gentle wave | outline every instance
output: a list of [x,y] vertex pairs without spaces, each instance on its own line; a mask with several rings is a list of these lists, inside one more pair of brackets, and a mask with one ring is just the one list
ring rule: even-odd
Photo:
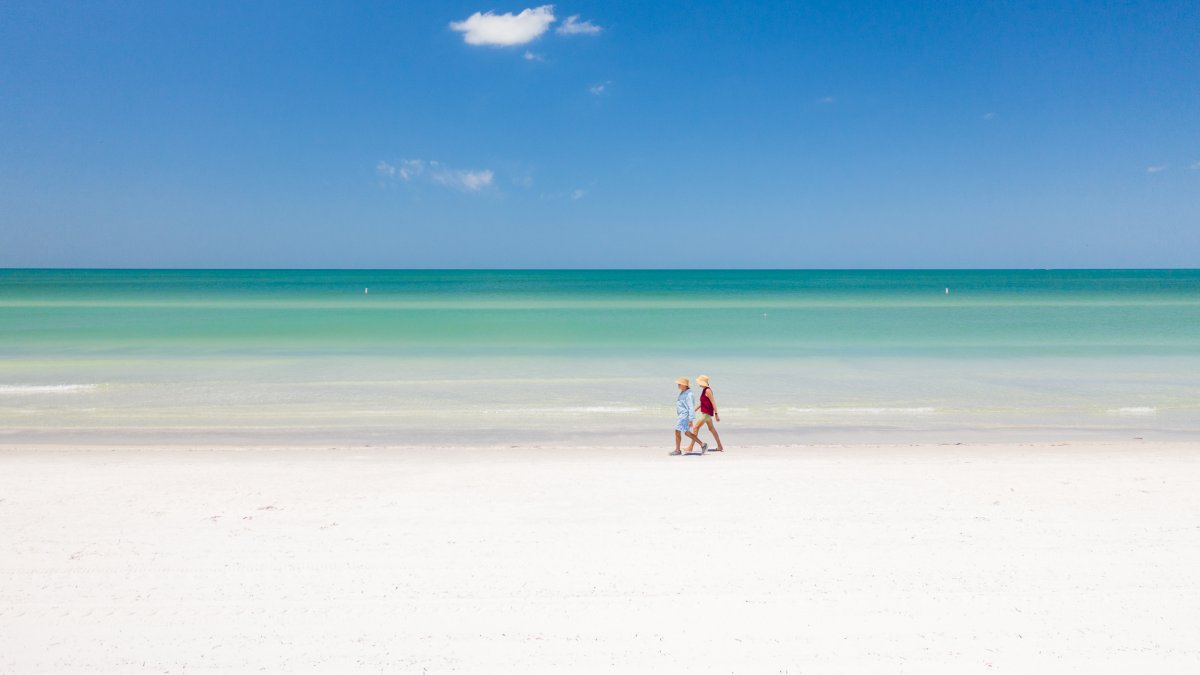
[[933,407],[841,407],[819,408],[793,408],[788,408],[789,413],[805,415],[927,415],[937,414],[937,409]]
[[98,385],[94,384],[63,384],[59,385],[0,385],[0,396],[5,394],[12,395],[50,393],[75,393],[95,390]]
[[488,409],[480,411],[484,414],[624,414],[646,412],[644,408],[628,406],[571,406],[567,407],[544,407],[509,409]]
[[1153,407],[1125,407],[1108,410],[1109,414],[1124,416],[1152,416],[1157,414],[1157,409]]

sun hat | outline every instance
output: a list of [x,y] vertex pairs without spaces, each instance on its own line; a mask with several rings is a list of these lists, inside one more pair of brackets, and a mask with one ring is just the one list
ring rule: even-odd
[[707,387],[709,386],[709,379],[707,375],[700,375],[696,377],[696,382],[702,386]]
[[686,377],[680,377],[675,381],[677,385],[678,384],[686,386],[690,386],[689,379]]

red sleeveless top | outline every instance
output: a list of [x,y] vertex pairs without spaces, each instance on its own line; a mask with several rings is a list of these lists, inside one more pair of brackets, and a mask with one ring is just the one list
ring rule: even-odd
[[709,387],[705,387],[702,391],[700,398],[700,405],[701,413],[713,416],[714,412],[712,401],[706,394],[712,391]]

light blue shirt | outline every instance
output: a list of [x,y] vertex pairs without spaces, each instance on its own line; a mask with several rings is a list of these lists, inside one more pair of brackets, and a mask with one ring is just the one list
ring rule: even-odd
[[679,393],[677,400],[677,414],[680,419],[694,420],[695,416],[695,399],[691,388]]

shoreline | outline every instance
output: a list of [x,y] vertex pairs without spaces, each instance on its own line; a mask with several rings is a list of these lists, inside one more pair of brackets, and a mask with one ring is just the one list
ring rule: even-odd
[[[543,455],[535,455],[525,459],[538,459],[562,456],[576,450],[593,458],[600,452],[624,459],[656,457],[663,448],[669,449],[673,442],[665,435],[659,443],[624,444],[607,446],[596,443],[568,446],[556,441],[477,444],[453,443],[346,443],[340,444],[318,443],[303,444],[281,443],[210,442],[206,440],[178,441],[166,443],[98,443],[86,444],[66,443],[56,440],[16,442],[0,441],[0,457],[25,453],[45,453],[182,452],[232,452],[240,454],[258,452],[338,453],[351,451],[420,453],[424,452],[483,453],[511,450],[523,452],[553,451]],[[1194,440],[1145,438],[1097,439],[1063,437],[1039,440],[953,441],[908,441],[892,442],[864,441],[735,444],[727,442],[728,452],[712,455],[761,459],[766,453],[831,451],[836,449],[885,451],[949,449],[1047,449],[1070,448],[1089,451],[1104,449],[1125,452],[1148,448],[1164,450],[1192,450],[1200,447]],[[1189,436],[1181,431],[1178,436]]]
[[[654,448],[673,443],[673,417],[665,414],[655,419],[587,416],[574,420],[536,420],[524,425],[520,417],[477,415],[450,416],[370,423],[360,417],[339,418],[328,415],[311,419],[293,412],[295,424],[274,418],[260,422],[226,418],[216,423],[148,425],[134,421],[101,426],[73,425],[56,410],[56,426],[9,424],[0,430],[0,449],[25,446],[50,447],[314,447],[596,447]],[[1129,418],[1126,426],[1093,426],[1038,423],[1035,419],[1016,425],[959,424],[902,426],[867,419],[845,424],[761,424],[762,420],[734,418],[720,423],[721,437],[740,447],[821,446],[1050,444],[1186,443],[1200,437],[1200,432],[1185,418],[1177,426],[1161,418]],[[19,422],[19,416],[9,416],[12,422]]]

